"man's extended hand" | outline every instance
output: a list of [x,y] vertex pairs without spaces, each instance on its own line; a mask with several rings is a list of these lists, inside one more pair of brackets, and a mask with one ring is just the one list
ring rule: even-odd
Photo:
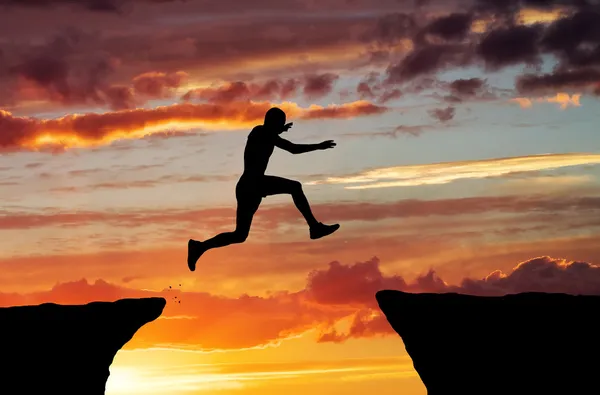
[[332,148],[336,146],[336,143],[332,140],[326,140],[328,141],[324,141],[318,144],[319,148],[319,149],[323,150]]

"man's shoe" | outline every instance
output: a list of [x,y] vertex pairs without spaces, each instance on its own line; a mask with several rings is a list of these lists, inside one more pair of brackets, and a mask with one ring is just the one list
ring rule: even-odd
[[310,238],[314,240],[318,239],[331,234],[338,230],[340,228],[340,224],[326,225],[319,222],[318,224],[310,228]]
[[188,267],[191,272],[195,271],[197,261],[200,257],[206,250],[203,245],[203,243],[195,240],[190,239],[188,242],[188,252],[187,261]]

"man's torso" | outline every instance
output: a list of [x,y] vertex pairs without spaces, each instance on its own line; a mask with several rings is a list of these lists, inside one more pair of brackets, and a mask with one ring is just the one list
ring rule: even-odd
[[264,130],[262,125],[260,125],[253,128],[253,129],[248,136],[244,154],[244,171],[243,176],[250,177],[260,176],[264,175],[270,158],[274,150],[276,136],[271,134]]

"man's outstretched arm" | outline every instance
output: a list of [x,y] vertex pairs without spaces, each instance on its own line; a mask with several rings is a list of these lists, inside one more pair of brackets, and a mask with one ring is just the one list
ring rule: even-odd
[[331,140],[324,141],[320,143],[316,144],[296,144],[289,141],[278,136],[276,139],[275,145],[280,148],[293,154],[298,154],[310,152],[318,150],[323,150],[333,148],[336,144]]

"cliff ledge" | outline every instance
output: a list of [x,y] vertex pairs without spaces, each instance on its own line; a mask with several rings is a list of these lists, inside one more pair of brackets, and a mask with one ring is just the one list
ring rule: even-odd
[[113,302],[94,302],[84,305],[61,305],[50,303],[33,306],[20,306],[0,308],[0,338],[4,363],[0,370],[2,386],[14,395],[24,395],[53,393],[65,395],[101,395],[105,393],[105,385],[110,373],[109,368],[117,352],[131,339],[138,329],[160,316],[167,301],[162,298],[144,298],[142,299],[124,299]]
[[600,367],[600,337],[597,331],[597,316],[600,309],[600,296],[580,296],[544,293],[525,293],[494,297],[483,297],[450,293],[444,294],[413,294],[383,289],[376,294],[379,306],[394,330],[400,335],[417,371],[428,391],[428,395],[501,395],[567,394],[571,395],[600,393],[600,382],[597,377]]

